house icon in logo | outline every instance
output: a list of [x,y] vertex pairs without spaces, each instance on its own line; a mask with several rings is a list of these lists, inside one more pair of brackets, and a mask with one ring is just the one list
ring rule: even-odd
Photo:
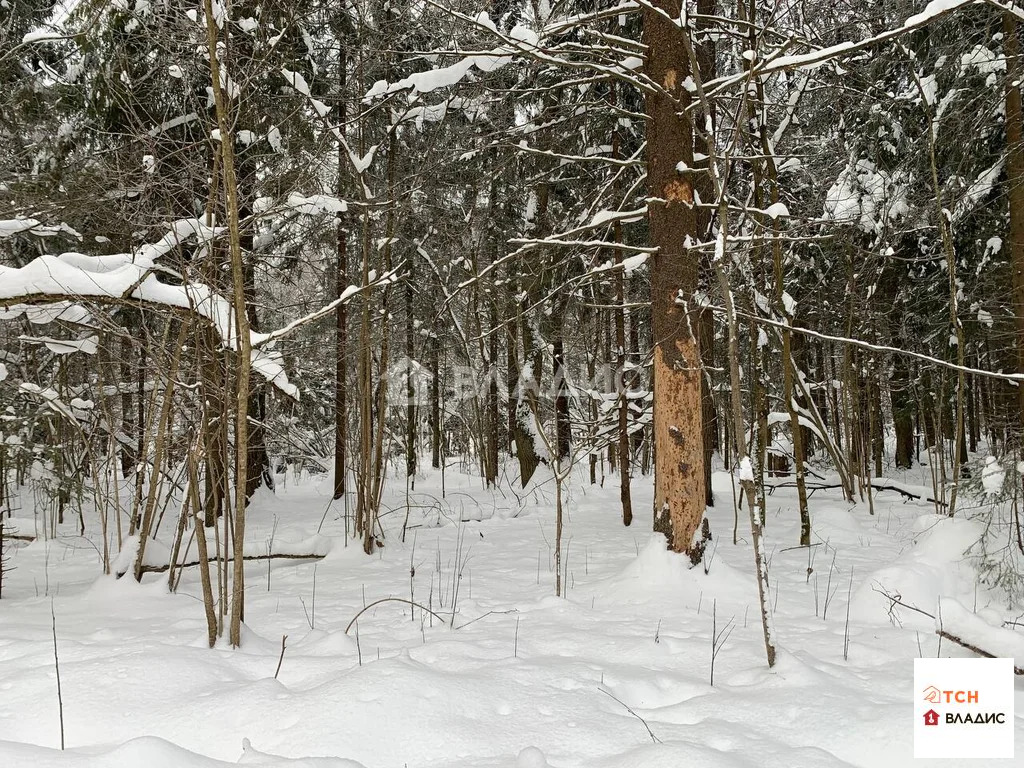
[[923,691],[924,695],[924,700],[934,704],[935,703],[941,703],[941,691],[934,686],[929,686]]
[[939,714],[934,710],[932,709],[924,714],[924,720],[926,726],[934,726],[938,725],[939,721]]

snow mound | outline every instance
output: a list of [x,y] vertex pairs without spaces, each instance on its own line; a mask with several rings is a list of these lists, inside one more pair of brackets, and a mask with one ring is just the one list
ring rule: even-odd
[[543,752],[535,747],[531,746],[523,749],[519,754],[516,760],[515,768],[547,768],[549,765]]
[[[940,596],[957,598],[970,604],[982,597],[976,590],[977,576],[975,570],[965,559],[965,555],[983,535],[984,529],[980,522],[929,514],[915,520],[915,542],[911,548],[892,563],[874,572],[854,594],[851,609],[851,619],[871,624],[896,622],[930,631]],[[928,615],[897,606],[892,610],[892,602],[883,592],[896,598],[906,605],[916,607]]]
[[362,764],[352,760],[332,757],[314,757],[294,759],[281,757],[258,751],[253,748],[249,740],[245,739],[243,743],[243,754],[237,763],[241,764],[258,765],[268,768],[279,768],[285,766],[292,768],[365,768]]
[[703,564],[693,567],[686,555],[674,552],[667,548],[665,538],[659,534],[653,534],[634,560],[616,575],[605,581],[600,591],[604,596],[613,600],[659,600],[670,594],[675,601],[684,595],[695,607],[702,596],[704,602],[716,599],[721,603],[742,607],[756,604],[757,598],[756,582],[753,576],[753,562],[751,557],[750,573],[744,573],[726,564],[723,559],[716,557],[714,543],[709,544]]
[[[69,749],[64,751],[31,745],[0,741],[0,765],[15,766],[31,765],[35,768],[126,768],[130,766],[145,766],[149,768],[224,768],[235,764],[214,759],[192,752],[160,738],[143,736],[107,750],[86,749]],[[243,753],[238,762],[268,768],[365,768],[359,763],[343,758],[321,757],[293,759],[261,753],[253,749],[247,739],[243,742]]]
[[681,766],[700,766],[704,768],[850,768],[850,764],[819,748],[785,746],[762,739],[758,744],[745,751],[720,751],[701,744],[685,742],[676,742],[646,745],[594,764],[593,768],[677,768]]
[[939,605],[940,610],[936,618],[936,630],[941,630],[995,657],[1004,658],[1013,658],[1016,668],[1024,668],[1024,633],[992,625],[979,615],[971,612],[958,601],[947,598],[941,598]]

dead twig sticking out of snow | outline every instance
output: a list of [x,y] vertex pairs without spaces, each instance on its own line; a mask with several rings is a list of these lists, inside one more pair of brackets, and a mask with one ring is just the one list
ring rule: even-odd
[[824,598],[822,616],[823,620],[827,620],[827,610],[838,588],[838,583],[834,589],[832,589],[832,578],[835,567],[836,553],[834,553],[832,561],[830,565]]
[[848,589],[848,597],[844,630],[844,661],[848,661],[848,656],[850,640],[849,630],[850,624],[850,614],[852,599],[852,587],[854,570],[851,566],[851,570]]
[[599,687],[598,690],[607,695],[626,709],[627,712],[639,720],[643,724],[654,743],[663,743],[654,733],[646,721],[624,702],[615,696],[605,688]]
[[460,630],[466,627],[491,615],[505,615],[513,613],[518,613],[518,609],[510,609],[508,610],[492,610],[485,613],[458,626],[453,626],[453,629]]
[[713,603],[713,615],[711,641],[712,647],[710,673],[710,684],[713,688],[714,682],[714,670],[717,657],[723,648],[734,628],[734,623],[735,617],[731,618],[723,628],[721,632],[717,632],[717,598]]
[[53,599],[51,598],[52,637],[53,641],[54,660],[56,679],[59,720],[60,734],[60,747],[62,751],[65,749],[65,738],[62,695],[59,667],[59,659],[57,642],[56,623]]
[[929,618],[935,619],[935,616],[913,605],[908,604],[902,601],[902,596],[898,594],[894,595],[877,586],[873,586],[872,590],[880,594],[890,601],[888,612],[890,619],[893,624],[902,625],[897,614],[894,610],[896,606],[903,607],[921,614]]
[[313,569],[312,586],[312,594],[311,601],[312,605],[311,610],[311,629],[315,628],[316,589],[317,568],[318,564],[315,564]]
[[398,602],[412,606],[428,613],[443,623],[446,623],[442,617],[433,611],[419,603],[414,602],[403,598],[393,597],[386,597],[377,600],[367,605],[358,612],[350,621],[345,630],[346,635],[364,612],[380,604],[388,602]]
[[299,599],[302,606],[307,623],[311,630],[315,629],[313,620],[311,618],[308,610],[303,598],[300,595]]
[[278,679],[278,676],[282,665],[285,652],[286,646],[287,635],[283,635],[281,643],[281,650],[278,662],[275,670],[274,679]]

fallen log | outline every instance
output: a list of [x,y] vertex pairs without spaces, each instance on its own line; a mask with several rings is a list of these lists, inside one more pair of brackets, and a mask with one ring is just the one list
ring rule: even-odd
[[[942,506],[946,506],[946,502],[939,501],[931,497],[918,494],[896,485],[871,482],[871,489],[878,491],[894,491],[901,494],[905,498],[909,500],[922,500]],[[810,494],[817,490],[841,489],[842,485],[838,483],[806,483],[805,488]],[[766,484],[769,495],[777,488],[796,488],[796,483],[783,482],[785,483],[772,483]]]
[[[327,555],[311,553],[274,553],[270,554],[248,555],[243,557],[243,561],[258,561],[274,559],[313,560],[321,560]],[[167,572],[170,568],[170,563],[155,565],[142,565],[141,574]],[[194,567],[202,564],[203,560],[194,560],[176,564],[174,568],[183,568]],[[127,569],[116,573],[118,579],[127,573]],[[221,558],[210,558],[205,562],[210,563],[216,562]],[[234,558],[228,558],[226,562],[232,562]]]
[[[987,658],[1000,658],[1000,657],[987,651],[944,630],[937,629],[936,634],[940,637],[973,652],[978,655]],[[1014,671],[1016,675],[1024,675],[1024,669],[1015,663],[1014,666]]]
[[1014,660],[1014,670],[1016,675],[1024,675],[1024,633],[1019,633],[1013,630],[991,625],[980,616],[971,612],[957,601],[951,598],[940,598],[938,616],[935,617],[937,635],[986,658],[1009,658]]

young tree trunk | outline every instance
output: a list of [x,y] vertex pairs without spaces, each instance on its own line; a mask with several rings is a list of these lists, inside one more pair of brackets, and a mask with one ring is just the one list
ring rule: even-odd
[[695,555],[694,536],[703,519],[705,504],[704,456],[702,434],[701,371],[697,327],[697,313],[678,301],[692,302],[697,285],[697,256],[687,250],[688,241],[697,241],[692,174],[677,171],[679,163],[693,167],[693,136],[689,113],[690,95],[683,83],[691,76],[683,29],[674,21],[681,16],[681,0],[655,0],[652,7],[642,9],[643,39],[648,48],[646,72],[664,91],[646,95],[650,239],[657,252],[651,261],[651,295],[654,354],[654,415],[653,422],[655,465],[654,529],[666,535],[670,549]]
[[[347,329],[348,312],[346,303],[339,303],[335,311],[335,346],[336,358],[334,387],[335,407],[334,482],[333,499],[342,499],[346,490],[347,459],[348,391],[347,385],[348,347]],[[335,298],[340,299],[347,286],[348,261],[346,220],[339,214],[336,236],[336,265]],[[347,45],[343,39],[339,45],[338,64],[339,70],[338,130],[344,132],[347,118],[346,88],[347,80]],[[336,188],[340,199],[344,190],[342,171],[347,165],[346,150],[343,142],[339,140],[337,150],[338,174]]]
[[409,261],[409,271],[406,279],[405,294],[406,323],[405,346],[406,384],[405,390],[406,398],[406,458],[406,476],[414,488],[418,461],[417,450],[417,416],[415,379],[414,374],[415,338],[414,299],[415,263],[415,255]]
[[[725,306],[729,344],[729,363],[731,391],[732,421],[737,438],[735,442],[739,461],[739,479],[746,501],[751,530],[759,595],[759,605],[768,666],[773,668],[776,658],[773,620],[769,600],[769,588],[766,559],[762,535],[762,526],[755,507],[755,487],[752,467],[747,454],[745,441],[742,437],[746,434],[742,410],[741,383],[739,355],[738,328],[730,286],[720,261],[715,263],[715,270]],[[727,208],[723,201],[719,235],[723,251],[726,240]]]
[[440,469],[442,460],[442,431],[440,402],[441,384],[440,353],[440,340],[434,331],[429,337],[431,378],[430,387],[430,420],[431,442],[431,464],[434,469]]
[[504,442],[501,437],[502,418],[500,412],[499,381],[499,370],[498,319],[493,297],[489,297],[488,301],[490,305],[490,328],[487,361],[487,388],[486,409],[488,465],[493,477],[493,484],[497,483],[500,462],[499,457],[500,447]]
[[218,621],[209,566],[210,558],[203,518],[200,514],[201,506],[198,494],[198,472],[196,456],[202,449],[198,439],[193,446],[191,454],[187,459],[186,509],[190,509],[194,516],[194,527],[200,564],[200,581],[208,632],[208,644],[210,648],[214,647],[221,630]]
[[[250,379],[249,387],[247,449],[247,477],[245,489],[246,500],[250,499],[261,484],[273,491],[274,480],[266,444],[267,384],[262,378]],[[239,223],[246,222],[239,235],[240,241],[239,245],[243,260],[246,311],[249,330],[255,332],[261,331],[256,304],[254,233],[250,221],[252,214],[250,195],[237,192]],[[238,184],[241,190],[251,189],[256,177],[251,151],[243,149],[236,159]]]
[[[623,524],[627,526],[631,525],[633,517],[631,498],[631,456],[629,430],[629,390],[633,378],[626,370],[627,365],[625,319],[625,279],[624,270],[618,269],[615,274],[615,304],[614,316],[617,371],[615,381],[619,391],[617,455],[620,485],[620,496]],[[621,225],[616,221],[613,230],[614,242],[621,242]],[[621,249],[616,249],[615,254],[616,264],[621,266],[623,257]]]
[[229,415],[225,392],[227,380],[224,368],[224,355],[219,349],[220,345],[212,329],[204,328],[197,331],[199,353],[202,357],[200,368],[201,391],[203,395],[202,425],[204,474],[204,491],[203,504],[205,524],[211,528],[225,511],[229,479],[227,459],[227,427]]
[[897,355],[893,362],[893,371],[890,388],[896,445],[895,450],[895,463],[898,468],[908,469],[912,467],[915,453],[914,448],[914,432],[913,415],[915,408],[909,385],[909,373],[906,363]]
[[[133,344],[126,325],[121,345],[120,376],[118,383],[120,394],[122,431],[126,439],[135,433],[135,415],[132,404],[132,395],[129,385],[131,381],[131,361],[133,353]],[[123,479],[127,479],[137,468],[138,456],[128,447],[127,439],[120,443],[121,470]]]
[[558,460],[567,460],[570,455],[572,438],[571,433],[570,403],[567,377],[565,369],[563,329],[560,310],[556,310],[560,316],[556,319],[555,332],[552,342],[553,380],[556,388],[555,393],[556,449]]
[[[702,401],[702,430],[705,506],[715,506],[712,480],[712,463],[717,425],[715,414],[715,405],[711,383],[712,356],[714,351],[714,321],[712,312],[708,309],[703,309],[698,313],[699,341],[702,364],[705,368],[701,375]],[[696,7],[694,57],[691,62],[697,69],[699,79],[704,82],[714,79],[717,71],[716,62],[716,35],[710,34],[710,28],[716,23],[711,19],[716,13],[718,0],[697,0]],[[703,101],[695,116],[695,125],[705,125],[705,130],[696,132],[694,139],[695,151],[706,156],[714,155],[714,148],[708,146],[709,139],[713,141],[716,118],[714,101]],[[714,187],[710,173],[700,173],[695,180],[695,188],[701,200],[708,202],[714,198]],[[706,240],[711,234],[712,213],[710,209],[698,209],[697,214],[697,230],[700,240]],[[708,272],[702,261],[702,271]]]
[[[359,400],[359,435],[357,469],[356,519],[355,530],[357,537],[367,537],[367,521],[371,514],[371,487],[373,428],[373,395],[372,380],[373,374],[370,318],[371,314],[371,296],[367,293],[363,297],[360,314],[358,349],[357,392]],[[368,209],[364,209],[361,224],[361,284],[366,285],[369,281],[371,246],[371,223]]]
[[219,33],[211,0],[203,0],[206,19],[207,45],[211,70],[211,80],[220,137],[220,151],[223,167],[223,180],[226,202],[232,287],[232,312],[237,340],[237,364],[235,436],[236,470],[234,494],[233,565],[229,638],[232,646],[237,647],[241,645],[241,626],[244,610],[244,543],[247,481],[248,477],[248,420],[252,346],[248,319],[244,261],[241,249],[238,190],[234,161],[234,141],[233,124],[222,86],[218,47]]
[[[701,375],[702,401],[702,441],[704,464],[705,504],[710,507],[714,506],[714,495],[712,487],[712,461],[717,441],[717,424],[715,400],[713,395],[711,374],[709,370]],[[714,322],[712,313],[708,310],[700,311],[700,341],[703,364],[709,369],[714,367]]]
[[[529,405],[531,394],[529,390],[535,386],[534,382],[538,381],[538,371],[531,367],[528,381],[518,366],[517,352],[514,335],[516,331],[510,330],[508,367],[510,371],[509,378],[509,416],[511,427],[511,432],[520,469],[520,483],[524,489],[540,464],[540,460],[532,433],[526,426],[534,418]],[[533,336],[525,318],[521,318],[524,359],[528,366],[533,352]],[[509,324],[510,329],[517,324],[513,319]]]

